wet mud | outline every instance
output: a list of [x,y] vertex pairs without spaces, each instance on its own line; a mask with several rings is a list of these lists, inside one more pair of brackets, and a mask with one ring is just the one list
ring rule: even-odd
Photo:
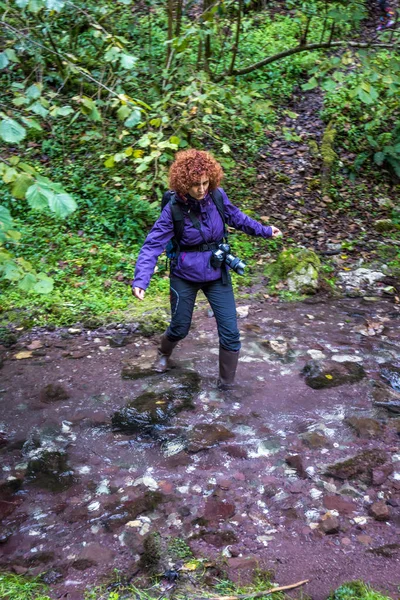
[[[231,393],[216,390],[218,347],[215,323],[200,300],[189,337],[179,344],[174,355],[179,366],[165,375],[153,373],[150,367],[156,352],[157,338],[145,338],[121,325],[118,329],[34,331],[22,336],[16,345],[2,350],[3,366],[0,371],[0,454],[2,463],[0,485],[0,567],[20,573],[44,573],[54,598],[82,599],[87,586],[98,585],[118,569],[126,576],[178,567],[174,559],[157,555],[152,565],[147,549],[155,532],[165,544],[184,539],[196,558],[205,558],[234,580],[249,581],[256,567],[271,571],[280,586],[308,578],[309,582],[301,591],[316,600],[325,600],[331,590],[347,580],[362,579],[396,599],[400,578],[400,386],[400,307],[381,300],[357,299],[315,300],[308,303],[277,304],[248,301],[241,311],[242,348],[235,390]],[[130,343],[113,348],[116,334]]]

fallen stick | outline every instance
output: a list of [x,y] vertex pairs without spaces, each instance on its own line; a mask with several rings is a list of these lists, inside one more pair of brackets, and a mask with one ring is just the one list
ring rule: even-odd
[[310,580],[304,580],[290,585],[277,587],[273,588],[260,592],[230,596],[200,597],[195,598],[192,600],[243,600],[249,598],[257,598],[277,592],[296,588],[307,583]]

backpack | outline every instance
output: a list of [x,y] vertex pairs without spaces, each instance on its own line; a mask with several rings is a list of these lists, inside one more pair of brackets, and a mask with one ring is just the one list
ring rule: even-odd
[[[163,195],[161,203],[161,212],[167,204],[170,203],[174,229],[174,237],[168,242],[165,252],[166,250],[167,259],[171,260],[177,257],[179,253],[179,245],[183,235],[184,225],[184,211],[176,198],[175,192],[171,191],[166,191]],[[224,205],[222,193],[217,189],[210,192],[211,197],[219,213],[224,225],[224,236],[226,236]],[[192,217],[192,222],[200,231],[200,223]]]

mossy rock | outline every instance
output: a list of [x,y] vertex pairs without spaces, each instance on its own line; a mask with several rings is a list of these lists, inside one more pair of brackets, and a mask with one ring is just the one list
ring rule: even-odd
[[6,327],[0,327],[0,344],[4,345],[6,347],[10,347],[15,344],[17,343],[18,339],[16,334]]
[[382,233],[396,231],[400,230],[400,225],[399,225],[395,223],[390,219],[382,219],[375,221],[373,226],[376,232]]
[[328,600],[391,600],[388,596],[383,595],[379,592],[375,591],[368,585],[362,581],[357,580],[357,581],[346,582],[329,595]]
[[150,312],[145,313],[140,317],[139,321],[139,325],[140,333],[146,337],[150,337],[154,335],[164,333],[167,328],[169,324],[169,316],[165,310],[161,309],[157,309]]
[[368,450],[365,450],[354,456],[348,457],[333,464],[327,466],[324,470],[324,475],[331,476],[337,479],[343,480],[350,479],[358,479],[369,486],[372,480],[372,472],[374,468],[384,465],[388,460],[388,456],[384,450],[377,448]]
[[319,257],[311,250],[301,248],[299,249],[291,249],[282,251],[275,263],[268,266],[266,274],[270,276],[270,285],[273,286],[282,281],[286,280],[290,291],[301,294],[314,294],[318,289],[319,270],[321,265]]

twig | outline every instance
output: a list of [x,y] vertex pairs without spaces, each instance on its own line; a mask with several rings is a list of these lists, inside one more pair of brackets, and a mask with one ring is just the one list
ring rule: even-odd
[[257,598],[277,592],[296,588],[307,583],[310,580],[303,580],[291,585],[272,588],[264,591],[248,594],[243,594],[231,596],[218,596],[206,598],[207,597],[201,597],[195,598],[192,600],[243,600],[249,598]]

